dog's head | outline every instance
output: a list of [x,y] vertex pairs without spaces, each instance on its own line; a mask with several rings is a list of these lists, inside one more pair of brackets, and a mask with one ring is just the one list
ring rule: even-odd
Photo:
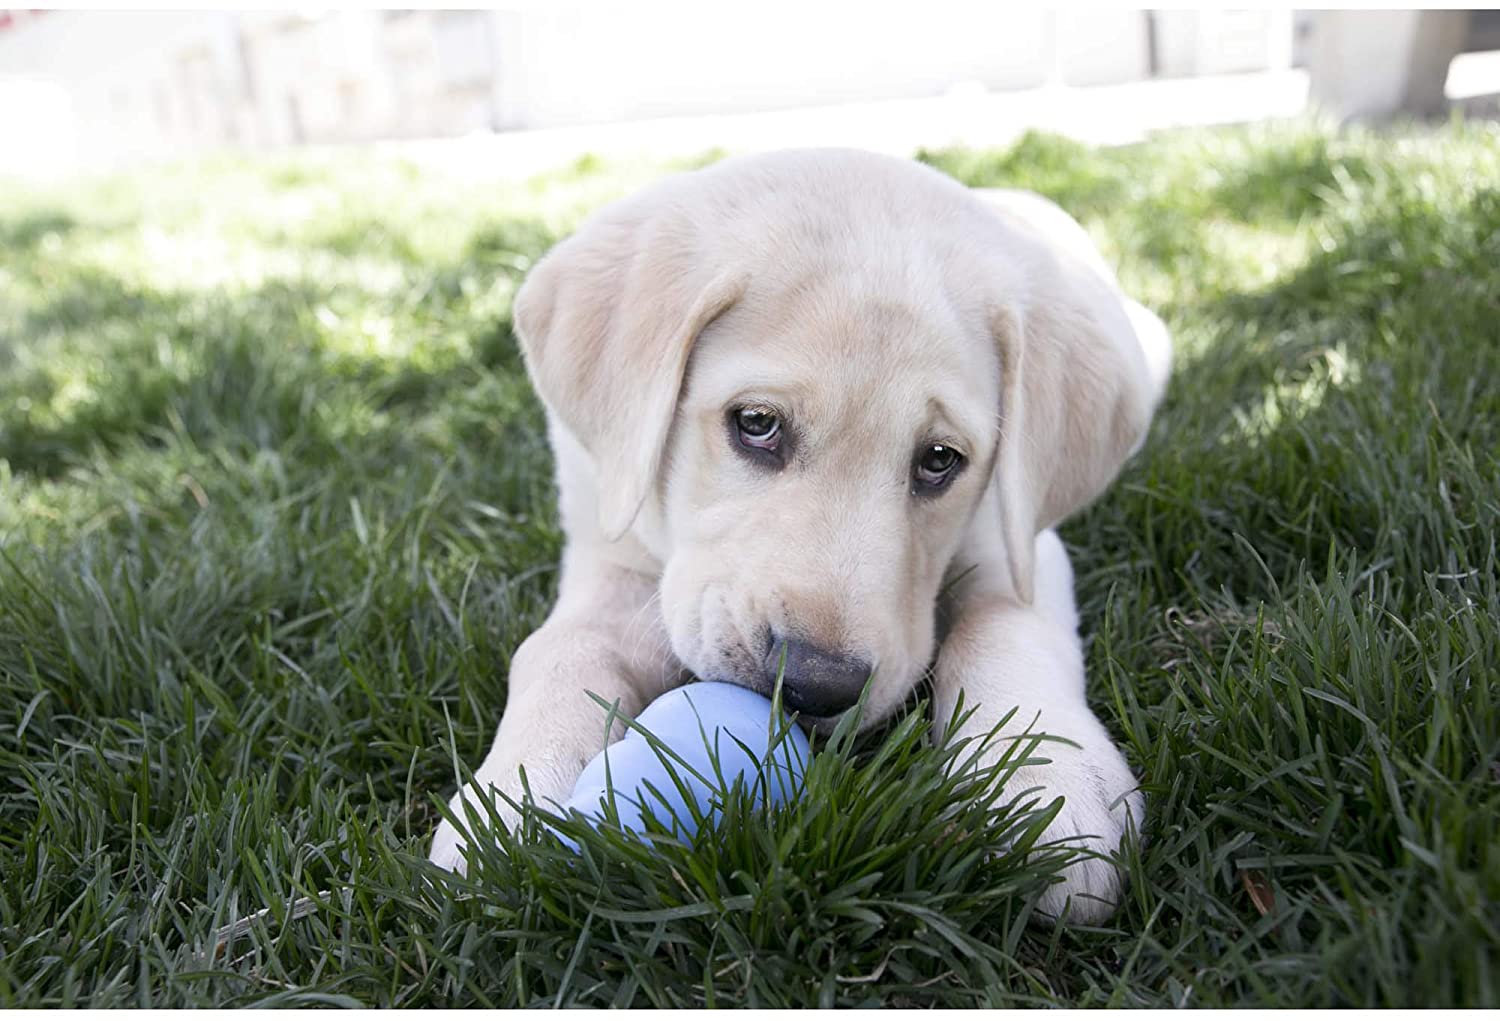
[[816,151],[741,158],[666,181],[600,212],[538,264],[516,298],[515,322],[534,384],[568,441],[579,443],[593,464],[599,542],[631,535],[661,564],[661,609],[676,657],[699,677],[729,680],[766,692],[784,669],[784,700],[808,717],[830,721],[853,704],[872,675],[866,721],[878,720],[905,697],[934,654],[936,601],[946,578],[973,569],[974,582],[1023,602],[1030,600],[1036,534],[1095,496],[1110,480],[1149,422],[1153,390],[1120,299],[1106,278],[934,170],[903,161],[861,153]]

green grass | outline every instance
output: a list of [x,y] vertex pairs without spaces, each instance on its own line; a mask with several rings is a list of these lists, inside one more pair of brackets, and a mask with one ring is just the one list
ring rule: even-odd
[[1076,213],[1177,337],[1177,372],[1146,449],[1103,500],[1063,529],[1077,567],[1093,701],[1145,779],[1150,813],[1125,906],[1105,929],[1029,927],[1030,903],[1063,856],[986,853],[1037,819],[1021,808],[984,812],[927,741],[918,718],[819,758],[806,800],[771,818],[732,808],[693,848],[587,833],[581,858],[538,838],[487,852],[468,881],[438,878],[422,856],[459,761],[478,763],[503,705],[509,655],[549,609],[560,542],[540,413],[508,329],[509,299],[532,261],[589,209],[664,169],[588,162],[525,186],[478,186],[361,154],[184,168],[51,189],[4,187],[0,216],[0,1006],[270,1004],[1490,1005],[1500,1003],[1500,229],[1500,134],[1490,125],[1365,134],[1293,125],[1165,136],[1138,147],[1099,151],[1036,135],[1003,152],[923,154],[966,182],[1036,187]]

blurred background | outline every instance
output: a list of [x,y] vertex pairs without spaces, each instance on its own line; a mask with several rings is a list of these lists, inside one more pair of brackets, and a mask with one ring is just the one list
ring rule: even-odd
[[835,143],[908,154],[918,147],[1002,145],[1031,127],[1100,143],[1131,142],[1158,128],[1293,116],[1312,106],[1338,119],[1444,115],[1456,105],[1473,114],[1493,114],[1500,89],[1500,11],[1049,11],[1002,3],[759,3],[752,8],[665,0],[522,0],[483,10],[109,12],[0,10],[0,174],[47,177],[120,168],[214,151],[379,143],[415,157],[470,164],[488,174],[529,175],[587,153],[668,156],[716,146],[734,150]]

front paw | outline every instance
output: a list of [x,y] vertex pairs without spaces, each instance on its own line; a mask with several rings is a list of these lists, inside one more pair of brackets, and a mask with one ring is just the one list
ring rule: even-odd
[[1144,798],[1122,755],[1111,744],[1106,751],[1090,752],[1046,740],[1028,756],[1052,761],[1020,767],[1006,784],[1002,799],[1045,806],[1060,796],[1064,803],[1037,842],[1045,844],[1061,844],[1088,852],[1075,858],[1061,871],[1061,881],[1054,883],[1039,897],[1038,910],[1051,921],[1085,925],[1102,923],[1112,914],[1122,898],[1125,877],[1109,857],[1119,850],[1124,839],[1144,824]]
[[[489,804],[472,785],[465,785],[448,803],[449,812],[460,822],[458,826],[447,819],[442,820],[434,834],[428,857],[433,864],[461,875],[466,874],[468,865],[466,853],[473,837],[482,840],[492,831],[488,828],[497,824],[511,830],[519,820],[519,812],[493,787],[489,787],[487,793],[494,800]],[[471,813],[477,819],[477,827],[470,819]]]
[[442,820],[435,833],[428,856],[429,861],[442,868],[462,875],[466,873],[467,865],[464,853],[468,845],[468,837],[447,820]]

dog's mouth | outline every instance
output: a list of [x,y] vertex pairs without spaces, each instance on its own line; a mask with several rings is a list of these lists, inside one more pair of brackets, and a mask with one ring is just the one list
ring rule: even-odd
[[750,679],[704,675],[702,679],[714,679],[753,691],[774,702],[778,701],[782,712],[810,733],[827,737],[852,714],[858,714],[856,729],[862,733],[887,726],[892,719],[920,708],[924,698],[930,699],[932,682],[930,666],[915,677],[899,699],[874,698],[873,676],[869,683],[871,687],[855,705],[829,708],[819,705],[794,706],[787,698],[784,680],[780,683],[761,677]]
[[673,630],[674,645],[687,647],[680,661],[692,677],[734,685],[780,703],[781,710],[812,732],[830,732],[857,712],[861,732],[886,720],[901,705],[927,672],[902,669],[901,664],[876,663],[877,649],[869,643],[820,642],[794,622],[760,621],[755,623],[728,613],[724,605],[708,598],[695,619],[677,618],[678,627]]
[[710,680],[733,685],[753,692],[779,705],[782,713],[810,731],[821,733],[830,733],[849,710],[820,704],[794,703],[787,696],[785,684],[762,676],[743,678],[718,672],[705,672],[696,676],[701,680]]

